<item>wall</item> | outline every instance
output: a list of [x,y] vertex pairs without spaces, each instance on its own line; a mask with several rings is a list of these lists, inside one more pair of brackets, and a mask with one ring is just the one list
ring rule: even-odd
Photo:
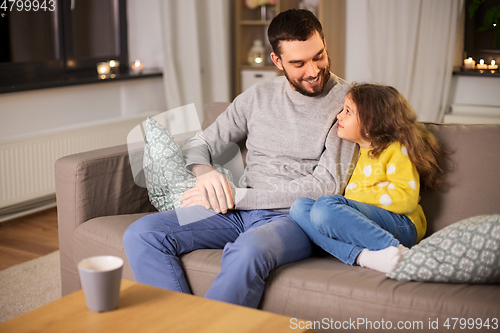
[[450,104],[462,104],[488,106],[496,106],[500,107],[500,77],[489,77],[467,76],[453,75],[450,97]]
[[452,79],[448,104],[449,109],[447,114],[444,117],[444,122],[469,123],[500,123],[500,86],[500,77],[491,77],[469,76],[454,75]]
[[91,123],[130,116],[153,111],[161,112],[165,110],[165,103],[162,77],[139,79],[127,81],[120,81],[72,86],[2,94],[0,94],[0,142],[9,141],[24,137],[81,126]]

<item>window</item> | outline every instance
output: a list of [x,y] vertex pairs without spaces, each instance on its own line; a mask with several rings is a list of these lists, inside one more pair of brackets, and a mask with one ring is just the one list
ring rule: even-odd
[[[485,63],[489,63],[494,59],[498,65],[500,62],[500,28],[498,20],[500,15],[500,0],[487,0],[483,1],[473,0],[466,0],[465,4],[466,13],[464,46],[465,56],[470,57],[477,61],[484,59]],[[472,18],[470,17],[471,5],[476,8]],[[491,17],[491,22],[487,21],[487,17]],[[495,45],[495,38],[498,39]]]
[[0,0],[0,70],[0,86],[11,86],[65,80],[79,76],[92,75],[97,77],[96,64],[103,61],[120,60],[121,68],[125,68],[128,62],[127,47],[126,0]]

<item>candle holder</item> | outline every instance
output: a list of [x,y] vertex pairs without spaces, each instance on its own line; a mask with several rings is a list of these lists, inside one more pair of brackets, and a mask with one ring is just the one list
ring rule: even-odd
[[471,58],[473,57],[469,57],[469,58],[464,60],[464,69],[474,69],[475,65],[475,61]]
[[139,60],[135,60],[131,65],[130,67],[132,72],[132,74],[137,75],[141,74],[143,70],[143,63]]
[[487,66],[484,62],[484,59],[480,59],[480,63],[478,64],[477,64],[476,68],[480,70],[488,69],[488,64]]
[[110,66],[109,62],[101,62],[97,64],[97,69],[98,75],[100,79],[104,79],[107,78],[110,73]]
[[254,40],[253,45],[250,49],[248,55],[248,63],[253,66],[264,66],[265,64],[265,51],[262,40],[258,39]]
[[473,57],[469,57],[469,58],[464,60],[464,65],[462,69],[464,71],[472,71],[482,73],[488,73],[486,72],[497,73],[498,71],[498,65],[497,65],[495,60],[491,60],[491,64],[486,64],[484,59],[480,59],[479,63],[477,65],[475,62],[472,58]]
[[109,62],[110,70],[111,74],[118,74],[119,72],[119,70],[120,62],[116,60],[110,60]]

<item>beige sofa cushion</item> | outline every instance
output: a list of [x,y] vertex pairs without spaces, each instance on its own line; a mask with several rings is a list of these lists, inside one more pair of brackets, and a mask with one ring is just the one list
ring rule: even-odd
[[[266,290],[258,308],[299,318],[322,318],[328,313],[332,319],[345,317],[344,313],[352,314],[359,313],[359,317],[374,321],[390,320],[395,323],[403,318],[410,318],[424,322],[427,329],[429,319],[446,314],[468,318],[491,318],[497,315],[499,286],[430,283],[414,282],[401,282],[386,278],[384,274],[368,269],[347,265],[332,256],[321,255],[279,267],[273,270],[266,281]],[[186,272],[187,278],[194,293],[201,296],[205,294],[220,269],[222,250],[199,250],[183,256],[181,260]],[[321,308],[321,315],[317,312]]]
[[150,213],[138,213],[140,214],[117,215],[94,218],[82,224],[75,229],[75,236],[74,269],[77,270],[76,265],[79,261],[89,257],[101,255],[113,255],[122,258],[124,262],[122,277],[129,280],[135,280],[125,254],[122,240],[125,230],[134,222],[141,217]]

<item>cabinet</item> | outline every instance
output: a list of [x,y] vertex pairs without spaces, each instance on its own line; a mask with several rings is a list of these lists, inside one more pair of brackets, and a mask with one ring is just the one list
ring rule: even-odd
[[[267,37],[267,29],[273,17],[278,13],[285,10],[293,8],[299,8],[300,0],[275,0],[275,5],[268,5],[264,8],[259,7],[252,9],[247,7],[244,0],[235,0],[234,33],[234,85],[235,89],[233,97],[237,95],[243,91],[243,81],[248,82],[248,77],[261,77],[262,79],[283,74],[272,62],[270,55],[272,50]],[[331,61],[331,70],[339,76],[343,76],[345,41],[345,0],[317,0],[317,16],[323,26],[327,47]],[[262,66],[253,66],[248,63],[248,54],[256,38],[263,41],[265,52],[264,62]],[[253,71],[255,75],[251,75]]]
[[254,84],[258,83],[261,80],[270,79],[279,75],[275,69],[260,69],[254,68],[256,69],[241,69],[240,73],[241,81],[241,90],[243,91],[247,89]]

